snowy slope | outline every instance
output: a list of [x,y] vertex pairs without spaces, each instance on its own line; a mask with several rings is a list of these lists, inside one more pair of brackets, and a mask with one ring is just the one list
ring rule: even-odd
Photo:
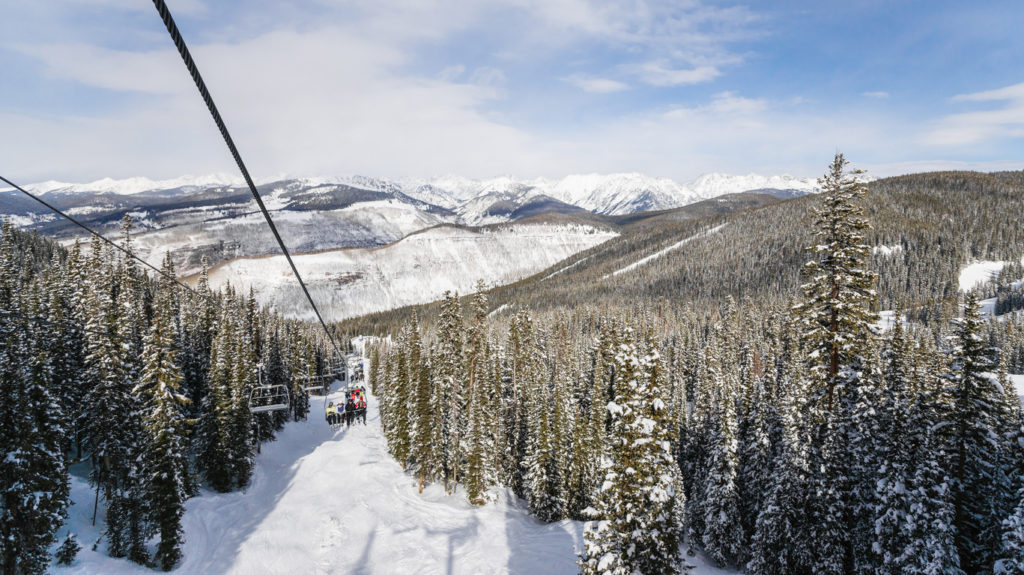
[[[511,224],[506,226],[479,230],[442,226],[411,235],[391,245],[374,249],[345,249],[295,256],[295,263],[326,319],[333,320],[437,300],[448,290],[465,294],[470,292],[479,278],[489,285],[501,285],[513,282],[538,272],[572,255],[614,237],[616,233],[582,225]],[[283,313],[293,317],[312,319],[312,314],[283,256],[238,259],[213,269],[210,275],[211,284],[215,289],[228,282],[245,290],[253,286],[261,303],[272,303]]]
[[717,232],[727,225],[724,223],[686,238],[626,266],[602,277],[604,279],[626,273],[635,269],[669,253],[683,247],[694,240]]
[[1024,375],[1010,374],[1009,377],[1011,381],[1014,385],[1018,394],[1021,398],[1022,402],[1024,402]]
[[[958,279],[959,289],[962,291],[968,291],[985,283],[997,277],[1007,262],[1003,261],[976,261],[962,268]],[[1020,261],[1024,264],[1024,256]]]
[[[429,213],[409,204],[392,199],[357,203],[338,210],[298,211],[273,211],[272,217],[290,251],[302,252],[358,246],[378,246],[391,243],[417,231],[451,221],[451,218]],[[236,257],[247,257],[281,253],[261,213],[250,212],[245,215],[175,226],[140,234],[134,240],[138,253],[154,266],[159,266],[166,252],[175,256],[176,271],[185,276],[198,272],[203,254],[214,264]],[[267,203],[271,204],[274,196],[270,195]]]
[[[187,502],[183,523],[185,531],[184,560],[174,573],[211,575],[340,574],[356,573],[404,575],[414,573],[484,574],[576,574],[575,549],[582,546],[583,523],[567,520],[543,525],[528,514],[525,504],[506,491],[499,492],[498,502],[482,507],[470,506],[463,492],[447,497],[440,486],[430,486],[420,495],[415,482],[389,455],[380,429],[376,397],[368,396],[368,425],[333,431],[318,414],[322,412],[323,400],[314,401],[309,421],[288,424],[275,442],[265,444],[257,457],[253,482],[245,492],[222,494],[207,492]],[[72,567],[52,569],[57,575],[150,575],[154,572],[121,559],[113,559],[91,548],[100,531],[90,525],[92,493],[82,476],[74,476],[69,526],[78,536],[83,548]],[[696,575],[711,575],[728,573],[703,565],[698,556]],[[342,395],[337,391],[328,398],[336,402]]]

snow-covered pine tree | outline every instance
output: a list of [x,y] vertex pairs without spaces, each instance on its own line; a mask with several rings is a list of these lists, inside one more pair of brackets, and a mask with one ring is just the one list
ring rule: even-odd
[[705,473],[701,479],[703,489],[701,494],[704,528],[701,534],[701,542],[704,549],[713,560],[721,565],[729,564],[739,558],[744,546],[740,508],[736,480],[739,469],[735,394],[738,386],[737,374],[728,369],[729,354],[725,354],[720,346],[715,344],[729,337],[717,336],[706,349],[708,383],[713,401],[710,410],[708,451],[706,456]]
[[756,521],[755,528],[750,544],[750,560],[746,565],[746,571],[751,575],[784,575],[809,572],[811,560],[808,548],[814,543],[808,540],[808,526],[802,512],[806,507],[807,476],[799,425],[801,405],[806,389],[801,379],[787,381],[779,399],[778,418],[779,436],[775,446],[769,492]]
[[781,422],[778,412],[778,401],[771,391],[777,387],[775,381],[774,357],[766,363],[771,368],[765,369],[748,350],[741,350],[743,363],[750,357],[750,381],[746,386],[743,405],[743,416],[740,420],[739,431],[739,454],[740,468],[737,478],[737,490],[741,511],[741,523],[744,533],[744,551],[741,564],[749,560],[749,543],[756,530],[756,521],[764,505],[772,486],[772,475],[774,450],[781,434]]
[[255,451],[254,441],[258,441],[255,436],[253,416],[249,407],[249,399],[252,391],[258,383],[254,340],[244,324],[235,327],[236,336],[232,348],[231,395],[229,434],[231,439],[228,445],[229,463],[235,488],[245,488],[249,483],[253,470]]
[[493,494],[488,490],[497,484],[497,406],[498,390],[495,379],[496,375],[493,365],[492,353],[489,340],[486,339],[480,352],[482,356],[475,379],[473,392],[470,397],[468,434],[466,440],[467,445],[466,449],[467,459],[464,480],[469,500],[476,504],[483,504],[493,499]]
[[998,429],[1000,408],[1003,398],[990,373],[996,369],[995,350],[989,348],[981,336],[982,320],[976,295],[972,292],[965,297],[963,317],[955,322],[949,382],[952,402],[943,429],[948,439],[948,470],[952,479],[952,493],[955,512],[956,541],[960,559],[960,566],[966,573],[990,574],[998,551],[1001,517],[996,516],[990,502],[1004,500],[1004,491],[1010,487],[999,482],[999,444],[992,441]]
[[908,543],[904,527],[907,523],[910,506],[908,495],[911,470],[906,417],[909,412],[909,357],[908,344],[903,327],[899,306],[895,314],[896,320],[883,354],[883,379],[876,408],[878,426],[875,430],[876,450],[874,457],[879,466],[876,487],[872,495],[873,536],[872,551],[876,557],[876,569],[878,573],[896,575],[903,572],[902,557]]
[[1017,504],[1011,515],[1002,522],[1003,531],[1001,540],[1002,546],[1001,557],[994,566],[994,575],[1024,575],[1024,488],[1017,493]]
[[491,347],[485,324],[487,313],[487,298],[482,280],[478,283],[470,304],[469,324],[466,332],[464,370],[469,394],[467,436],[464,442],[467,462],[464,480],[469,500],[475,504],[484,504],[488,498],[488,489],[495,484],[496,474],[494,467],[496,446],[492,432],[497,414],[493,408],[495,387],[488,371]]
[[199,423],[198,450],[197,464],[204,477],[213,489],[220,492],[228,492],[234,488],[234,480],[229,458],[232,439],[229,431],[231,419],[233,394],[232,389],[232,334],[233,324],[227,310],[227,302],[223,300],[218,317],[216,335],[211,344],[211,353],[208,390],[204,395],[202,413]]
[[504,483],[513,489],[517,496],[525,498],[527,491],[523,463],[526,459],[529,436],[528,402],[530,390],[540,376],[541,368],[532,319],[528,311],[523,308],[511,319],[507,341],[506,365],[504,371],[504,388],[502,415],[505,432],[504,464],[503,469]]
[[77,555],[81,548],[74,533],[69,532],[62,543],[58,548],[55,554],[55,558],[58,565],[69,566],[73,563]]
[[608,390],[612,377],[614,362],[615,332],[607,321],[600,329],[588,357],[590,364],[588,376],[583,382],[584,394],[574,407],[576,411],[576,423],[572,441],[572,453],[566,479],[566,515],[576,520],[588,520],[586,510],[595,504],[594,498],[601,479],[601,461],[605,458],[608,412],[607,407],[609,394]]
[[434,379],[435,408],[437,413],[438,431],[436,441],[438,448],[439,466],[447,492],[454,493],[458,480],[458,467],[462,457],[461,442],[465,425],[464,417],[465,399],[462,380],[463,346],[463,323],[457,294],[445,291],[437,326],[437,343],[431,357],[431,374]]
[[[154,561],[162,570],[169,571],[180,561],[183,532],[181,521],[187,496],[186,487],[188,468],[186,445],[187,423],[182,410],[189,400],[181,392],[182,374],[177,362],[173,330],[175,312],[172,300],[176,286],[167,278],[161,280],[154,304],[152,324],[144,342],[144,364],[141,378],[134,391],[144,402],[143,415],[146,443],[143,458],[146,472],[145,483],[151,522],[156,528],[159,538]],[[165,258],[162,271],[169,277],[174,277],[173,264],[169,254]]]
[[[879,569],[910,575],[962,574],[955,539],[954,512],[949,474],[944,468],[948,441],[940,435],[948,408],[948,392],[942,379],[941,357],[933,343],[933,338],[929,335],[918,342],[916,348],[908,345],[909,391],[906,407],[902,415],[903,444],[897,446],[901,455],[894,455],[895,461],[905,458],[907,462],[906,499],[906,514],[895,537],[902,545],[901,555],[886,560]],[[875,524],[882,530],[878,533],[885,535],[887,527],[884,521]],[[883,546],[883,551],[887,548],[899,548],[899,544]]]
[[134,348],[130,326],[125,325],[125,313],[134,306],[119,302],[122,281],[130,281],[126,272],[113,273],[99,241],[94,240],[89,268],[89,294],[86,300],[87,323],[86,352],[86,373],[89,389],[84,398],[79,418],[83,442],[91,457],[92,467],[90,478],[107,502],[106,531],[108,553],[115,557],[131,556],[136,562],[146,562],[141,515],[145,510],[139,487],[138,451],[142,434],[138,422],[138,402],[131,392],[134,385],[130,371],[133,361],[127,357]]
[[185,395],[190,399],[190,417],[197,417],[204,403],[204,397],[209,385],[209,372],[211,364],[212,343],[216,333],[218,308],[215,294],[210,290],[207,259],[205,255],[202,259],[202,268],[196,283],[195,295],[187,294],[183,309],[183,320],[186,330],[182,332],[181,365],[184,379],[182,384]]
[[565,402],[564,385],[555,386],[549,379],[553,374],[550,370],[544,370],[531,379],[522,379],[526,412],[526,455],[523,461],[526,496],[531,512],[544,522],[556,521],[564,516],[565,499],[562,490],[562,480],[559,455],[560,447],[556,436],[555,415],[555,404]]
[[428,370],[428,359],[423,356],[423,350],[418,322],[416,315],[409,331],[407,367],[409,371],[411,400],[407,408],[410,412],[411,436],[411,458],[416,467],[419,481],[419,491],[422,492],[424,483],[432,481],[438,476],[440,461],[435,441],[436,433],[439,427],[433,391]]
[[864,195],[867,188],[855,178],[857,172],[848,175],[845,170],[848,161],[838,152],[822,181],[822,206],[813,210],[818,243],[809,250],[817,256],[806,264],[803,272],[810,281],[802,286],[805,300],[794,308],[802,324],[804,341],[812,362],[810,367],[823,390],[825,409],[830,412],[836,408],[835,387],[856,376],[856,370],[862,362],[866,343],[872,336],[871,325],[876,319],[870,308],[875,299],[876,274],[868,270],[869,247],[865,244],[864,233],[870,227],[857,203]]
[[863,234],[870,227],[857,203],[865,194],[866,188],[851,174],[846,173],[847,160],[838,152],[823,178],[822,205],[813,211],[818,243],[809,250],[816,256],[805,265],[804,272],[809,281],[802,288],[805,300],[793,309],[801,324],[803,344],[807,351],[813,383],[811,401],[807,410],[810,428],[809,468],[816,471],[809,478],[813,487],[809,511],[813,527],[811,538],[815,543],[816,558],[813,568],[820,573],[842,573],[854,570],[855,550],[864,547],[854,537],[860,532],[852,523],[857,516],[850,511],[861,504],[853,487],[861,483],[850,466],[849,443],[859,441],[860,430],[856,428],[854,413],[860,403],[862,381],[873,337],[871,326],[876,318],[871,309],[876,297],[874,287],[876,276],[867,266],[870,251]]
[[[62,450],[65,428],[51,392],[53,367],[37,325],[4,315],[0,317],[0,411],[0,485],[4,486],[0,501],[0,563],[4,573],[41,574],[46,570],[50,558],[48,548],[56,539],[57,532],[66,517],[66,507],[69,502],[69,480]],[[43,311],[38,309],[38,287],[32,286],[29,305],[19,304],[17,295],[24,286],[16,263],[10,223],[4,222],[0,251],[0,311],[9,311],[35,317]]]
[[616,358],[617,376],[615,399],[607,404],[612,417],[609,454],[603,465],[605,476],[593,515],[597,521],[585,531],[585,547],[578,563],[583,574],[589,574],[680,573],[679,548],[682,538],[678,468],[671,454],[669,420],[663,395],[664,375],[660,372],[657,352],[652,344],[650,351],[641,358],[631,329],[626,329]]

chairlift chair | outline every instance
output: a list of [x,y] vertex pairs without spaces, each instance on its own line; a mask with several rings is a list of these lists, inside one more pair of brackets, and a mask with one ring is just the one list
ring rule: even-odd
[[267,385],[255,387],[252,391],[249,400],[249,408],[252,413],[262,413],[289,409],[290,404],[288,388],[284,385]]
[[315,395],[321,395],[325,394],[326,383],[322,380],[318,381],[319,378],[311,377],[307,379],[307,383],[303,386],[304,392]]

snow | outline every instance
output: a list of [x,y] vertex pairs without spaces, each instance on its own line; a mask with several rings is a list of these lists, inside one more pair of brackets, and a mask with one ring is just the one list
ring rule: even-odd
[[573,263],[563,267],[549,274],[540,280],[544,281],[569,270],[581,264],[590,259],[590,255],[577,261]]
[[[205,492],[187,502],[183,523],[185,531],[184,559],[174,573],[211,575],[364,573],[371,574],[442,573],[577,574],[575,549],[582,548],[583,523],[566,520],[544,525],[529,515],[525,504],[503,489],[494,503],[480,508],[469,504],[463,491],[448,497],[440,486],[429,486],[419,495],[414,477],[405,473],[389,455],[380,429],[376,398],[368,394],[368,424],[334,432],[320,416],[324,400],[314,400],[309,421],[288,424],[275,442],[264,444],[256,460],[254,480],[245,492],[222,494]],[[84,547],[71,567],[52,567],[52,572],[59,575],[151,575],[153,571],[124,560],[107,557],[101,543],[97,552],[90,549],[101,533],[102,517],[91,527],[93,492],[77,469],[72,484],[74,504],[70,511],[69,526]],[[726,573],[698,562],[697,575]],[[327,398],[336,402],[342,395],[336,391]]]
[[[896,320],[894,310],[880,311],[878,315],[879,319],[873,326],[875,333],[883,333],[888,331],[894,327]],[[910,326],[910,323],[907,321],[905,315],[899,319],[905,328]]]
[[[669,209],[726,194],[762,190],[782,190],[809,194],[819,190],[817,178],[799,178],[788,175],[732,175],[713,173],[682,183],[666,178],[634,173],[590,174],[570,174],[560,179],[535,178],[524,179],[507,176],[477,180],[454,175],[429,178],[393,180],[355,175],[292,178],[290,182],[305,187],[343,185],[383,192],[401,192],[415,199],[449,209],[461,209],[467,212],[467,222],[478,223],[473,216],[480,216],[496,199],[513,197],[521,200],[540,194],[601,214],[624,214],[647,210]],[[190,188],[198,189],[245,186],[241,176],[230,174],[212,174],[161,180],[138,177],[119,179],[106,178],[86,183],[73,183],[49,181],[26,185],[26,189],[39,193],[107,193],[127,195],[150,191]],[[256,184],[284,181],[285,175],[257,179]],[[474,200],[492,196],[477,206],[468,205]]]
[[[573,255],[618,235],[613,232],[584,225],[516,224],[491,229],[475,230],[442,225],[410,235],[395,243],[375,249],[343,249],[294,256],[295,263],[326,320],[336,320],[440,299],[445,291],[470,294],[479,278],[493,286],[514,282],[547,268]],[[214,290],[228,282],[244,291],[253,286],[260,303],[272,303],[285,315],[312,320],[312,313],[283,256],[258,258],[240,258],[211,270],[210,282]]]
[[903,248],[902,245],[896,245],[891,246],[883,245],[876,246],[871,249],[872,254],[881,254],[882,256],[889,257],[897,253],[902,252]]
[[[983,260],[973,262],[962,268],[958,280],[960,291],[968,291],[983,284],[988,281],[996,277],[1008,261],[997,261]],[[1024,256],[1020,261],[1024,264]]]
[[1021,398],[1022,402],[1024,402],[1024,375],[1010,374],[1009,377],[1011,381],[1015,387],[1018,394]]
[[136,177],[120,179],[105,178],[87,183],[69,183],[50,180],[44,182],[22,186],[27,190],[42,194],[54,192],[65,193],[110,193],[124,195],[130,195],[155,190],[166,190],[183,187],[190,187],[207,188],[245,185],[242,177],[225,174],[212,174],[199,176],[184,176],[179,178],[163,180],[154,180],[144,177]]
[[1000,261],[979,261],[970,264],[961,269],[958,281],[960,291],[968,291],[979,286],[992,279],[999,273],[1004,266],[1006,262]]
[[625,273],[637,268],[666,254],[682,247],[696,239],[710,235],[724,228],[726,224],[721,224],[684,239],[670,246],[643,258],[625,267],[615,271],[602,277],[604,279]]

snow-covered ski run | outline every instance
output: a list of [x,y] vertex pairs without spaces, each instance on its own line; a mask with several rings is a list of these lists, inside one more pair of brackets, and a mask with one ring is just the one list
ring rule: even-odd
[[[174,573],[207,575],[230,574],[483,574],[487,573],[576,574],[575,549],[582,545],[583,524],[567,520],[545,525],[536,520],[507,492],[500,493],[498,502],[482,507],[470,506],[463,493],[448,497],[440,486],[429,486],[419,495],[414,478],[404,472],[388,453],[380,427],[376,398],[369,395],[367,423],[333,431],[323,418],[323,398],[312,398],[309,421],[287,424],[276,441],[263,444],[251,485],[243,492],[220,494],[207,491],[187,502],[183,525],[185,532],[184,559]],[[83,476],[74,474],[70,528],[78,533],[83,548],[73,567],[52,569],[58,574],[104,575],[153,574],[148,568],[107,556],[102,541],[96,551],[91,550],[103,524],[101,515],[95,527],[91,527],[93,492]],[[702,565],[697,573],[725,573]],[[344,394],[336,390],[327,400],[338,402]]]

